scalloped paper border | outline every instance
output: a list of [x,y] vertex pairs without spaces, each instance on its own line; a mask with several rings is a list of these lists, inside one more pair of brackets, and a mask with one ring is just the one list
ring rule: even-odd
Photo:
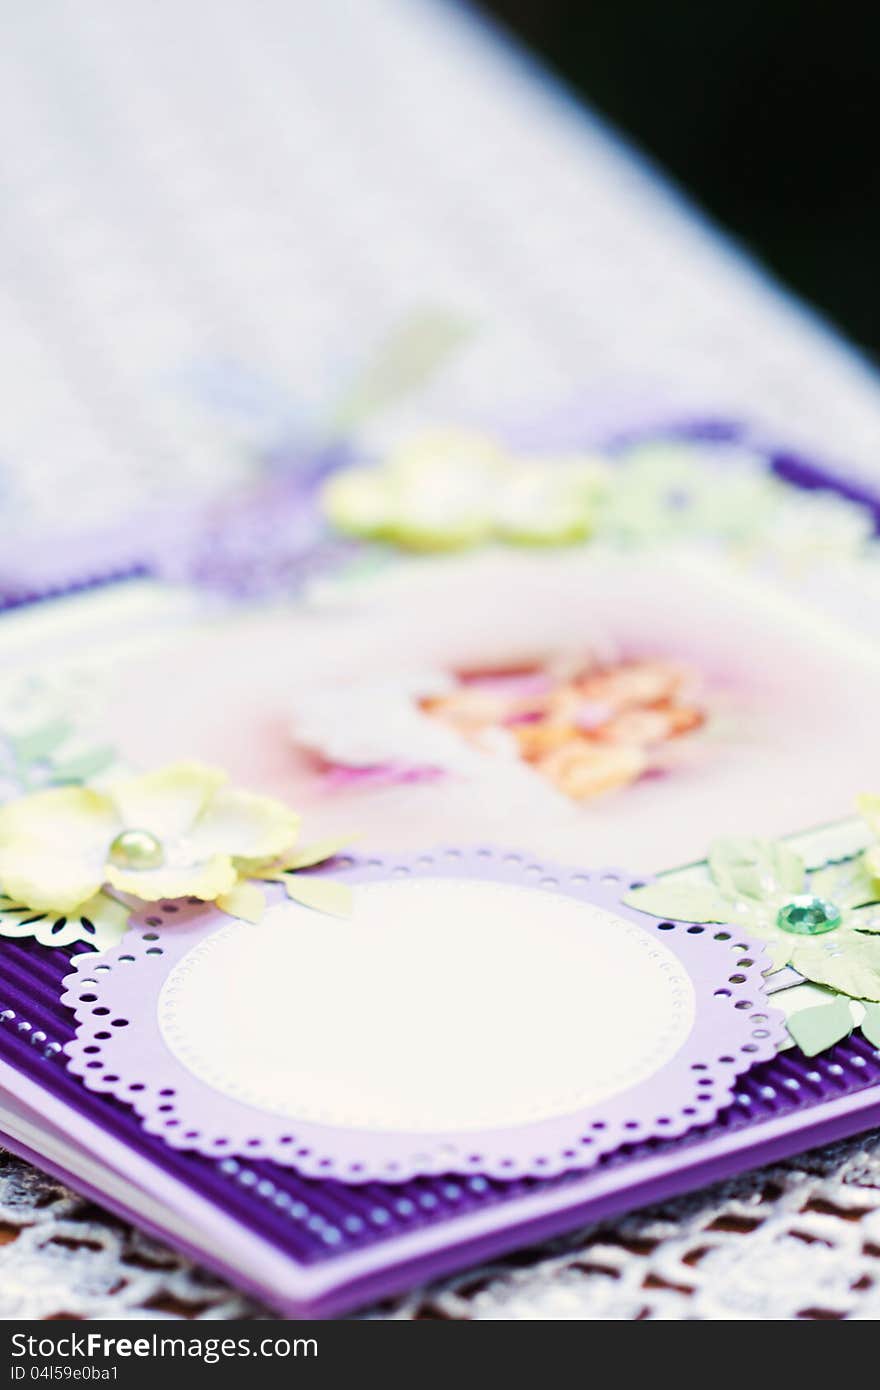
[[622,903],[622,896],[643,879],[615,868],[586,871],[542,862],[523,852],[450,846],[411,856],[336,860],[327,872],[352,885],[402,876],[467,878],[522,885],[535,892],[554,891],[633,921],[672,951],[694,982],[697,1015],[687,1041],[657,1074],[592,1108],[513,1129],[429,1135],[348,1130],[278,1117],[221,1093],[187,1071],[162,1040],[158,1015],[159,992],[173,967],[231,919],[214,906],[193,900],[151,904],[133,917],[126,937],[110,952],[77,956],[61,999],[77,1015],[77,1037],[66,1046],[70,1068],[90,1090],[110,1094],[134,1107],[147,1130],[173,1147],[216,1158],[231,1155],[272,1160],[309,1176],[346,1182],[397,1181],[440,1173],[479,1173],[501,1179],[548,1176],[587,1168],[626,1143],[679,1136],[712,1120],[731,1101],[735,1080],[754,1064],[774,1057],[786,1037],[783,1016],[767,1004],[761,970],[768,965],[761,947],[731,929],[655,919]]

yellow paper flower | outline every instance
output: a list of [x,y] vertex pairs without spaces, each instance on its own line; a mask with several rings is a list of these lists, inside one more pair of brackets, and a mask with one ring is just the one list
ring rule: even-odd
[[559,458],[523,457],[507,451],[489,437],[465,431],[445,431],[416,436],[375,466],[346,468],[329,479],[322,492],[322,505],[331,524],[348,535],[387,542],[414,551],[447,551],[464,549],[494,540],[529,546],[568,545],[585,539],[592,532],[596,510],[607,483],[606,463],[592,455]]
[[[857,810],[874,835],[880,841],[880,795],[867,793],[860,795],[857,799]],[[866,849],[864,856],[864,862],[867,869],[875,880],[880,881],[880,843]]]
[[82,787],[55,788],[0,807],[0,880],[8,897],[36,911],[74,914],[105,885],[145,901],[183,897],[214,901],[231,892],[237,883],[242,862],[266,861],[290,851],[298,833],[299,817],[276,800],[227,787],[226,773],[192,762],[182,762],[148,774],[120,781],[103,791]]
[[282,884],[289,898],[303,906],[338,916],[347,915],[351,909],[351,890],[347,884],[305,872],[333,858],[351,842],[351,835],[343,838],[325,840],[294,849],[252,868],[253,877]]

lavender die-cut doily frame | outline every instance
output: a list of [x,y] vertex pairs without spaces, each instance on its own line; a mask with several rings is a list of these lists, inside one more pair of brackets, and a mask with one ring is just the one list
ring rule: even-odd
[[691,983],[695,1003],[689,1027],[665,1062],[651,1074],[592,1105],[551,1115],[534,1122],[484,1130],[442,1130],[435,1133],[343,1127],[278,1114],[225,1093],[195,1074],[169,1046],[159,1020],[162,991],[179,967],[183,974],[218,933],[258,933],[260,928],[230,919],[213,906],[192,902],[151,904],[135,916],[124,940],[109,953],[76,957],[62,1000],[77,1016],[77,1035],[67,1047],[70,1069],[92,1091],[108,1093],[134,1107],[148,1131],[176,1148],[216,1157],[231,1155],[272,1160],[311,1176],[353,1183],[375,1180],[393,1182],[436,1173],[480,1173],[503,1179],[587,1169],[625,1143],[678,1136],[710,1122],[730,1103],[736,1079],[756,1063],[773,1058],[785,1036],[782,1015],[767,1005],[761,973],[767,966],[760,948],[730,929],[656,920],[621,902],[635,876],[616,869],[589,871],[540,862],[526,854],[485,847],[463,848],[450,845],[417,856],[337,860],[327,872],[355,887],[425,879],[510,885],[547,898],[585,905],[607,915],[675,981],[677,971]]

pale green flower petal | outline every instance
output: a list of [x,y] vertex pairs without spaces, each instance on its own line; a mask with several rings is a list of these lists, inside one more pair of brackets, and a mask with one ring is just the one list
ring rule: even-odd
[[266,903],[265,894],[256,884],[239,881],[230,891],[219,896],[216,901],[218,907],[229,915],[253,923],[259,922],[265,910]]
[[0,850],[0,882],[9,898],[38,912],[72,913],[98,892],[104,879],[102,867],[85,856],[71,853],[45,842],[20,839],[5,844]]
[[226,773],[199,763],[185,761],[142,775],[114,783],[108,790],[122,822],[126,828],[147,830],[164,842],[186,835],[202,811],[228,779]]
[[291,848],[297,837],[301,818],[279,801],[269,797],[222,787],[208,802],[184,838],[185,850],[196,858],[220,852],[244,860],[260,860],[276,856]]
[[347,534],[388,541],[417,552],[463,549],[494,539],[525,545],[564,545],[583,541],[592,533],[599,503],[608,485],[609,470],[603,461],[588,455],[558,458],[519,458],[506,452],[495,440],[482,435],[456,430],[427,434],[406,442],[379,466],[348,468],[329,479],[322,492],[322,506],[331,523]]
[[349,886],[329,878],[306,875],[287,875],[284,881],[287,894],[291,900],[308,907],[334,916],[347,916],[351,913],[352,895]]
[[324,511],[331,524],[344,534],[365,538],[380,538],[389,524],[391,483],[379,468],[358,467],[343,471],[329,479],[322,489],[321,500]]
[[826,867],[831,861],[852,860],[857,856],[861,856],[870,843],[870,834],[867,826],[861,818],[856,818],[821,828],[797,837],[797,846],[810,872]]
[[504,475],[509,463],[508,456],[495,439],[478,431],[451,428],[426,430],[408,439],[392,451],[384,467],[385,471],[396,480],[403,480],[419,483],[429,480],[442,471],[482,478],[488,482],[499,479]]
[[880,887],[864,861],[864,856],[841,863],[827,865],[813,873],[810,879],[809,892],[832,901],[843,909],[854,909],[877,900],[880,895]]
[[880,837],[880,795],[874,794],[862,794],[857,799],[857,808],[859,813],[876,836]]
[[547,462],[546,464],[524,465],[515,468],[498,493],[495,529],[502,539],[511,543],[530,546],[544,546],[565,545],[586,539],[592,530],[594,522],[594,505],[569,469]]
[[615,483],[603,508],[603,529],[613,536],[636,544],[674,538],[683,534],[712,535],[737,542],[755,535],[772,515],[782,495],[780,485],[766,474],[766,468],[755,459],[750,466],[720,469],[712,465],[698,445],[683,442],[661,441],[632,447],[617,461]]
[[234,888],[238,875],[228,855],[217,854],[204,861],[187,866],[165,866],[154,869],[132,870],[122,869],[108,863],[105,870],[106,881],[116,889],[145,901],[192,897],[211,902]]
[[488,540],[492,530],[493,485],[479,475],[462,469],[439,467],[428,476],[395,479],[390,492],[387,535],[403,548],[426,552],[464,549]]
[[766,901],[742,897],[734,900],[728,921],[731,926],[741,928],[744,932],[753,934],[764,941],[773,940],[782,935],[777,924],[777,903],[772,900]]
[[789,846],[760,839],[727,839],[714,842],[710,850],[709,863],[713,879],[720,890],[730,896],[744,895],[760,900],[779,893],[794,894],[804,892],[805,868],[802,858]]
[[763,948],[771,963],[768,969],[763,972],[769,974],[781,969],[790,963],[794,948],[794,943],[791,937],[785,938],[781,932],[776,937],[763,943]]
[[82,854],[98,859],[121,826],[113,804],[108,797],[92,789],[72,786],[52,788],[11,802],[0,808],[0,845],[15,840],[27,840],[44,847],[44,853],[64,852],[72,856]]
[[855,933],[841,937],[833,933],[828,946],[816,943],[795,946],[792,955],[792,963],[795,969],[807,979],[857,999],[880,1001],[880,939]]
[[624,902],[633,907],[657,917],[664,917],[695,923],[727,923],[733,914],[731,903],[726,899],[710,884],[678,883],[661,880],[632,890],[625,895]]
[[846,911],[845,920],[847,926],[860,933],[875,934],[880,933],[880,905],[875,903],[859,908],[851,908]]
[[267,860],[237,860],[237,866],[241,875],[269,881],[282,882],[286,873],[315,866],[328,860],[350,846],[356,835],[348,835],[311,843]]
[[278,871],[296,870],[314,866],[331,858],[350,845],[354,836],[327,839],[307,845],[289,855],[283,855],[278,864]]
[[865,868],[874,883],[877,890],[880,891],[880,846],[875,846],[865,852],[863,857]]

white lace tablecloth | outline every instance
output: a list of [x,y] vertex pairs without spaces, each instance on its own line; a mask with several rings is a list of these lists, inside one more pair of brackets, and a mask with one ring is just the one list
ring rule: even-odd
[[[513,1319],[704,1319],[877,1318],[880,1314],[880,1135],[828,1148],[615,1221],[591,1227],[564,1240],[524,1252],[442,1283],[426,1286],[366,1314],[382,1318]],[[0,1160],[0,1309],[4,1318],[106,1317],[231,1318],[272,1316],[207,1274],[65,1191],[61,1186],[7,1155]]]
[[[105,524],[147,505],[247,480],[271,446],[318,431],[339,385],[390,327],[429,307],[466,321],[472,332],[460,356],[414,400],[372,423],[376,436],[417,423],[539,412],[586,393],[620,424],[627,400],[668,402],[753,419],[784,438],[868,472],[880,462],[880,394],[874,374],[857,355],[769,283],[577,107],[456,9],[414,0],[31,0],[4,8],[0,68],[0,342],[0,514],[42,544],[54,528]],[[876,1317],[880,1312],[880,1150],[875,1140],[848,1144],[599,1228],[404,1298],[381,1317]],[[260,1313],[234,1293],[6,1155],[0,1171],[0,1317],[225,1316]]]

